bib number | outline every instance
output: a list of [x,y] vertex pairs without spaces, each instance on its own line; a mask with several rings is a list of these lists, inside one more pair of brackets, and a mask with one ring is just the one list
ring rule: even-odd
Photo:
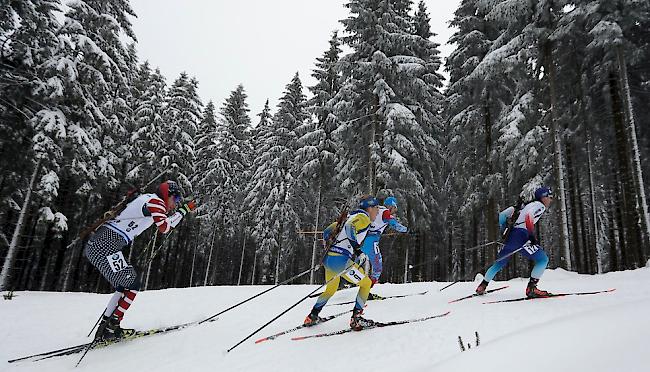
[[379,242],[377,241],[378,242],[374,242],[373,245],[374,252],[375,254],[379,254],[380,253],[379,248]]
[[347,278],[354,284],[358,284],[365,276],[363,273],[356,268],[352,267],[346,274]]
[[523,246],[523,249],[527,252],[532,255],[533,254],[539,250],[539,247],[535,245],[532,245],[528,243]]
[[122,252],[120,251],[106,257],[110,267],[112,271],[116,273],[128,267],[126,260]]

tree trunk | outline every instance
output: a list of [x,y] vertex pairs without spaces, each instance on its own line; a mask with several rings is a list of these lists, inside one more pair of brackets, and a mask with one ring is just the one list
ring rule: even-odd
[[[322,191],[323,169],[322,161],[321,163],[319,172],[318,185],[318,190],[315,221],[314,229],[318,231],[320,224],[320,212],[322,200]],[[318,235],[314,233],[314,239],[312,249],[311,268],[314,268],[316,264],[316,259],[318,247]],[[314,283],[315,270],[310,271],[310,285],[313,285]]]
[[592,157],[593,151],[593,147],[591,131],[587,128],[593,123],[591,112],[591,107],[587,107],[587,101],[586,94],[587,90],[586,79],[582,78],[581,85],[581,108],[585,122],[584,121],[583,127],[586,140],[587,166],[589,185],[589,191],[591,207],[592,229],[593,233],[594,249],[596,256],[597,274],[603,274],[603,264],[602,260],[603,256],[602,247],[600,244],[600,230],[598,226],[598,222],[597,209],[595,199],[595,189],[593,163]]
[[559,189],[558,194],[560,206],[560,248],[565,261],[566,269],[571,271],[572,267],[570,251],[568,228],[568,221],[566,201],[566,192],[564,182],[564,173],[562,157],[562,147],[558,120],[557,119],[556,104],[557,100],[556,89],[556,74],[552,54],[551,45],[549,41],[545,46],[546,61],[546,65],[549,76],[548,76],[550,96],[551,126],[551,130],[554,149],[554,168],[556,181]]
[[[490,96],[488,90],[484,110],[485,141],[486,157],[486,167],[488,176],[492,175],[494,171],[491,157],[492,151],[492,119],[489,105],[490,103]],[[487,241],[496,241],[498,237],[498,230],[497,211],[496,200],[494,196],[494,190],[490,188],[485,212],[487,228]],[[495,257],[495,250],[490,247],[486,247],[484,256],[486,261],[494,261]]]
[[636,205],[640,219],[639,219],[642,238],[642,246],[639,247],[639,251],[644,261],[650,253],[650,220],[646,198],[644,183],[641,165],[639,148],[637,138],[635,121],[631,98],[626,65],[624,52],[622,46],[617,46],[617,56],[619,71],[619,76],[623,90],[621,95],[624,103],[628,124],[628,137],[631,145],[630,150],[632,153],[632,170],[633,178],[637,199]]
[[3,266],[2,270],[0,273],[0,291],[9,290],[11,285],[11,272],[13,269],[18,248],[19,241],[25,219],[30,206],[33,190],[35,186],[37,177],[40,170],[42,160],[40,158],[35,165],[20,213],[12,237]]
[[621,199],[618,205],[622,212],[623,221],[621,235],[621,242],[624,246],[622,253],[624,258],[625,268],[629,269],[636,268],[639,263],[638,251],[641,244],[641,225],[639,221],[642,216],[638,216],[636,205],[637,200],[634,188],[633,172],[630,168],[632,163],[630,157],[628,137],[625,124],[624,109],[622,106],[619,81],[613,72],[609,75],[609,84],[612,108],[612,117],[614,126],[615,136],[617,165],[616,170],[620,184],[619,190]]

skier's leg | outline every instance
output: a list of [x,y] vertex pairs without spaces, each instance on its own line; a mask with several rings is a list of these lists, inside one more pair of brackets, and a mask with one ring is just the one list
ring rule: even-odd
[[[347,280],[352,282],[359,286],[359,290],[355,302],[350,323],[350,327],[354,330],[360,330],[365,327],[370,326],[375,323],[371,320],[361,317],[366,302],[368,298],[372,282],[370,278],[363,271],[358,265],[354,264],[352,266],[344,275]],[[349,260],[347,266],[353,263]]]
[[121,323],[125,313],[129,308],[137,295],[140,284],[139,283],[139,279],[133,270],[133,274],[129,277],[136,279],[123,283],[129,286],[121,286],[116,289],[119,291],[121,290],[122,295],[118,302],[116,307],[113,313]]
[[544,273],[548,264],[548,257],[542,248],[543,247],[534,247],[538,249],[531,254],[528,251],[526,255],[531,260],[535,261],[535,265],[532,270],[530,274],[530,279],[526,288],[526,297],[547,297],[551,295],[551,293],[547,291],[537,288],[537,283]]
[[549,259],[543,248],[539,247],[539,250],[530,257],[534,260],[535,264],[531,272],[531,278],[539,280],[543,274],[548,264]]
[[528,235],[527,230],[519,228],[515,228],[510,235],[503,249],[498,253],[496,262],[486,271],[484,282],[490,282],[502,268],[506,266],[512,256],[501,260],[501,258],[506,256],[523,246],[528,239]]
[[[323,264],[325,271],[325,279],[328,283],[323,293],[318,298],[310,314],[312,314],[317,316],[322,309],[329,300],[336,292],[338,289],[341,276],[335,276],[340,272],[335,269],[341,266],[340,261],[344,262],[348,260],[346,256],[329,254],[325,258]],[[343,270],[345,266],[344,267],[339,270]]]
[[116,291],[111,298],[108,303],[105,310],[104,315],[106,317],[110,317],[118,306],[118,302],[122,297],[124,292],[120,291]]
[[[364,240],[363,244],[361,248],[362,252],[367,256],[369,261],[372,268],[370,275],[370,278],[373,284],[377,282],[379,278],[382,271],[382,258],[381,254],[379,250],[379,243],[380,235],[368,235]],[[368,270],[365,274],[369,274]]]
[[355,302],[354,310],[362,310],[368,297],[372,283],[371,279],[366,275],[361,267],[354,263],[349,259],[346,264],[342,269],[342,270],[348,267],[350,267],[342,276],[347,280],[352,283],[358,286],[359,290]]

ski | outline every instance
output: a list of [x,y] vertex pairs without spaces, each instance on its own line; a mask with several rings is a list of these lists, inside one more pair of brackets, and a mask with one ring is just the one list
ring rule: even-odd
[[[416,319],[393,321],[384,323],[380,322],[376,322],[373,326],[365,327],[362,331],[375,328],[387,327],[392,326],[426,321],[431,319],[440,318],[450,314],[450,310],[445,313]],[[348,333],[355,332],[352,328],[349,328],[338,331],[310,335],[297,337],[293,337],[292,340],[296,341],[314,338],[326,337]]]
[[[379,301],[389,299],[401,298],[413,296],[424,295],[429,292],[428,291],[424,291],[424,292],[415,293],[399,295],[388,296],[375,299],[376,298],[370,298],[370,296],[369,295],[368,301]],[[324,306],[334,306],[352,304],[356,302],[354,301],[349,301],[345,302],[338,303],[332,304],[328,304]]]
[[[62,356],[71,355],[83,352],[85,350],[90,347],[90,350],[98,349],[119,343],[157,334],[160,334],[179,330],[198,324],[196,321],[178,325],[135,332],[119,339],[110,341],[92,341],[87,343],[36,354],[14,359],[7,361],[10,363],[33,359],[37,361]],[[209,321],[217,320],[218,318],[213,319]]]
[[324,317],[322,321],[313,325],[305,325],[303,324],[287,330],[277,333],[273,335],[262,338],[255,341],[256,344],[266,341],[275,339],[281,336],[298,330],[304,328],[309,328],[328,321],[333,319],[351,312],[350,310],[343,312],[325,317]]
[[47,356],[53,354],[65,352],[70,350],[83,348],[88,346],[91,343],[84,343],[86,344],[82,344],[63,348],[50,351],[31,355],[14,359],[8,361],[8,363],[12,363],[28,359],[35,358],[42,356]]
[[551,295],[546,297],[534,297],[532,298],[526,297],[510,299],[484,302],[483,304],[505,303],[508,302],[516,302],[530,300],[543,299],[559,297],[571,296],[586,295],[590,295],[603,293],[607,293],[615,291],[615,287],[611,289],[598,291],[586,292],[557,293]]
[[[452,300],[447,303],[453,303],[457,302],[467,299],[469,299],[474,297],[483,296],[476,293],[470,295],[453,300]],[[502,287],[501,287],[485,291],[485,292],[483,295],[494,292],[504,289],[508,288],[510,286],[504,286]]]

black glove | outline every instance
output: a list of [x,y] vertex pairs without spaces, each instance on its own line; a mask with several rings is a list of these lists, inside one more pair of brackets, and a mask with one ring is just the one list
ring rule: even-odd
[[530,234],[529,236],[529,240],[531,245],[535,246],[539,244],[539,242],[535,234]]
[[362,246],[355,241],[351,240],[349,240],[353,250],[355,256],[360,256],[358,255],[362,254],[361,247]]

